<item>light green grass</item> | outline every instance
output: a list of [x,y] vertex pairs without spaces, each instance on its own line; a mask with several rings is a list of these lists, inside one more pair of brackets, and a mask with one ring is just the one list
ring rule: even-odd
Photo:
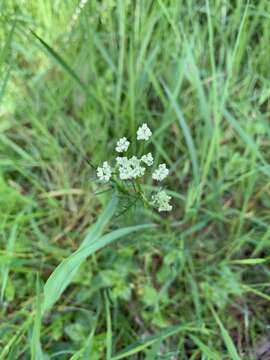
[[[270,1],[168,0],[134,0],[88,1],[76,21],[72,20],[78,1],[43,1],[1,0],[0,5],[0,210],[0,359],[180,359],[253,359],[256,344],[266,333],[270,318],[269,308],[270,186],[269,63]],[[103,161],[112,159],[116,140],[123,135],[134,141],[137,127],[146,121],[153,131],[150,147],[157,162],[166,162],[171,170],[167,183],[173,197],[174,211],[164,217],[136,206],[125,212],[122,202],[114,203],[112,192],[96,183],[94,168]]]

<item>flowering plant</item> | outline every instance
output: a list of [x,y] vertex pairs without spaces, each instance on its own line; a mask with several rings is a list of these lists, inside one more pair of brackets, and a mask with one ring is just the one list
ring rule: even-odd
[[[140,200],[148,207],[153,208],[157,208],[159,212],[164,211],[172,211],[172,206],[170,203],[171,198],[161,186],[159,188],[154,194],[147,194],[144,190],[142,184],[142,179],[146,173],[148,168],[152,166],[155,160],[150,152],[139,157],[132,155],[131,157],[123,156],[117,156],[115,160],[115,165],[111,166],[106,160],[102,165],[97,168],[97,176],[100,181],[104,183],[111,182],[115,184],[118,190],[122,193],[130,195],[135,193],[137,197],[135,198]],[[152,172],[152,179],[156,182],[161,182],[168,176],[169,171],[164,163],[157,166],[159,167]],[[137,129],[137,141],[148,141],[153,133],[145,122],[144,124]],[[128,151],[130,143],[126,137],[122,137],[117,142],[115,149],[117,153],[122,154]]]

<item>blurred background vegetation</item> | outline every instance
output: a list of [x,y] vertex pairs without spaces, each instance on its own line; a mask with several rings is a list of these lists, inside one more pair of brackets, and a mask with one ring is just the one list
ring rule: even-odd
[[[266,0],[101,0],[82,1],[38,0],[1,0],[0,5],[0,242],[0,359],[107,359],[259,359],[259,354],[267,351],[267,345],[257,346],[269,333],[269,299],[270,183],[269,62],[270,2]],[[164,217],[138,209],[125,212],[114,218],[107,230],[149,222],[158,223],[157,228],[128,236],[103,249],[85,261],[75,279],[50,312],[46,313],[41,323],[36,322],[39,302],[45,282],[58,264],[77,249],[85,235],[111,197],[111,193],[96,195],[100,188],[95,179],[95,174],[89,163],[98,166],[102,161],[111,159],[116,140],[122,135],[134,140],[137,126],[146,121],[155,133],[150,146],[157,162],[166,162],[171,170],[167,183],[172,192],[174,211]]]

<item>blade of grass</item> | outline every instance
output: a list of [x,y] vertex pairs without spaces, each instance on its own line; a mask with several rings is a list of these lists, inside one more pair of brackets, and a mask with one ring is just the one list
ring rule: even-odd
[[43,358],[42,350],[40,340],[41,319],[41,294],[39,276],[37,276],[36,283],[36,304],[35,315],[34,326],[31,341],[31,359],[34,360],[42,360]]
[[246,259],[232,260],[228,262],[232,264],[243,265],[256,265],[264,263],[268,261],[270,259],[258,258],[255,258],[251,259]]
[[[12,254],[13,252],[16,239],[17,235],[17,230],[18,226],[17,222],[15,222],[11,230],[10,236],[9,236],[7,244],[7,255],[11,258],[12,258]],[[7,263],[5,266],[4,264],[1,270],[2,270],[2,276],[1,283],[2,281],[1,292],[1,297],[0,295],[1,303],[4,299],[5,291],[8,279],[9,273],[9,267]]]
[[112,360],[117,360],[126,358],[138,353],[144,350],[155,343],[155,342],[163,340],[180,332],[186,332],[190,331],[193,332],[202,331],[202,330],[198,328],[194,328],[187,326],[175,326],[177,327],[170,328],[161,332],[158,334],[151,336],[150,336],[143,340],[135,342],[135,343],[129,346],[124,350],[118,354],[113,357]]
[[98,218],[97,222],[92,226],[89,232],[82,242],[80,248],[90,245],[97,237],[101,236],[102,233],[104,228],[114,214],[115,213],[118,202],[118,200],[116,196],[114,196],[103,212]]
[[55,303],[72,280],[84,258],[77,255],[83,249],[88,247],[92,244],[93,245],[100,237],[102,233],[104,228],[111,218],[116,211],[117,203],[117,198],[113,196],[113,198],[100,216],[95,224],[91,228],[78,250],[68,258],[66,259],[59,265],[57,267],[50,276],[45,285],[44,290],[44,296],[43,311],[49,310],[54,303]]
[[207,359],[211,360],[220,360],[222,359],[220,355],[214,350],[210,348],[197,337],[193,335],[188,336],[190,337],[195,344],[196,344],[203,354],[207,356]]
[[7,60],[8,52],[9,51],[12,40],[16,26],[17,22],[16,20],[13,20],[11,28],[7,36],[7,39],[1,52],[0,57],[0,70],[2,67],[3,63]]
[[[8,53],[11,45],[12,40],[16,26],[17,22],[15,19],[12,24],[12,26],[8,34],[7,39],[3,48],[0,55],[0,69],[2,69],[3,65],[7,60]],[[9,58],[9,64],[7,68],[6,72],[3,79],[1,79],[0,98],[0,104],[4,95],[5,91],[10,75],[11,71],[12,63]]]
[[232,360],[241,360],[240,356],[239,356],[233,341],[228,332],[225,328],[217,314],[213,308],[211,306],[211,310],[214,317],[221,331],[221,334],[228,351],[228,352],[230,355]]
[[50,56],[70,75],[85,93],[89,94],[89,90],[86,85],[86,84],[83,83],[79,77],[75,72],[62,58],[57,52],[53,49],[40,37],[32,30],[30,30],[30,32],[41,44]]
[[93,253],[116,240],[133,232],[136,231],[148,228],[153,226],[153,224],[148,224],[144,225],[140,225],[119,229],[101,237],[96,238],[92,243],[87,246],[82,247],[61,263],[54,271],[50,276],[45,285],[44,290],[44,302],[43,311],[49,310],[52,306],[59,298],[65,289],[69,284],[72,280],[76,272],[85,259]]
[[227,72],[226,82],[224,87],[223,94],[220,105],[221,105],[221,114],[225,108],[225,107],[227,99],[229,93],[229,89],[233,76],[235,63],[237,58],[237,53],[240,46],[241,39],[243,32],[244,26],[247,18],[249,6],[249,0],[248,0],[245,9],[240,25],[232,55],[229,58],[229,62]]
[[106,292],[104,293],[105,301],[106,319],[107,328],[106,337],[106,360],[111,360],[112,352],[112,327],[111,318],[109,301]]
[[250,135],[243,129],[239,123],[229,112],[230,111],[225,110],[224,113],[225,118],[230,124],[238,134],[242,140],[243,140],[250,149],[251,151],[256,153],[258,157],[262,162],[265,165],[267,165],[267,163],[259,150],[257,145]]
[[0,354],[0,360],[6,360],[9,353],[12,352],[13,347],[16,346],[17,343],[21,341],[21,339],[24,335],[24,334],[29,328],[33,320],[33,316],[34,315],[30,314],[23,323],[23,324],[18,327],[16,332],[14,336],[12,336],[8,343],[6,345],[2,350]]
[[258,290],[253,288],[253,287],[247,285],[243,285],[242,287],[245,292],[250,292],[270,302],[270,296]]
[[198,182],[199,184],[199,169],[196,150],[190,131],[183,115],[173,95],[167,86],[163,82],[163,86],[170,102],[174,110],[184,135],[189,152],[192,165],[193,169],[194,178],[197,184]]
[[[115,102],[115,113],[116,117],[118,117],[121,103],[121,97],[123,84],[124,70],[125,49],[126,39],[125,32],[126,34],[126,6],[124,1],[122,0],[117,0],[117,8],[118,22],[119,30],[118,28],[119,44],[118,62],[117,71],[117,78]],[[122,123],[120,122],[116,123],[119,124],[117,129],[119,132],[120,128],[119,125]]]
[[82,348],[73,355],[70,359],[71,360],[89,360],[91,357],[91,353],[93,344],[93,340],[96,330],[100,314],[101,306],[99,306],[97,310],[97,314],[93,321],[91,325],[92,329],[89,335],[86,339]]

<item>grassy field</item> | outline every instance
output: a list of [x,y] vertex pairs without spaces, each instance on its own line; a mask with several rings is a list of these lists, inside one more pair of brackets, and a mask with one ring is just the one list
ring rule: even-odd
[[[213,360],[265,359],[262,354],[270,350],[269,330],[270,316],[269,248],[270,242],[270,138],[269,105],[270,87],[269,66],[270,4],[269,0],[93,0],[89,1],[29,0],[1,0],[0,17],[0,279],[0,359],[66,359],[115,360],[122,359]],[[109,186],[98,183],[94,169],[104,161],[113,159],[115,143],[122,135],[131,139],[134,152],[137,127],[147,122],[154,133],[148,145],[157,163],[165,162],[171,171],[165,182],[172,198],[173,212],[163,214],[137,205],[132,207]],[[152,188],[151,179],[145,178],[145,189]]]

